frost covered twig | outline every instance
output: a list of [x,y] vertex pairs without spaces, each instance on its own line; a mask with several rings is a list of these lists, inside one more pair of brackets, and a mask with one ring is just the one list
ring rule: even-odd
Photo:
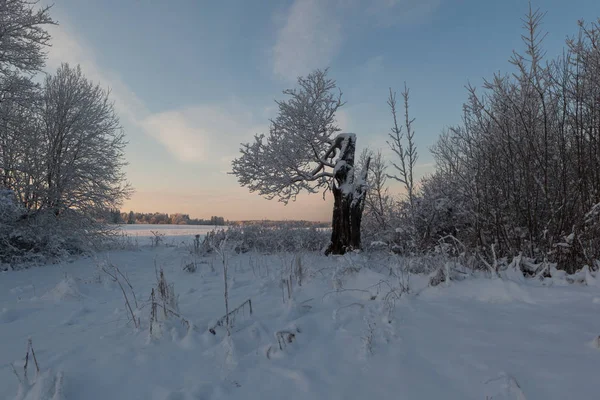
[[[220,256],[222,263],[223,268],[224,286],[225,315],[225,323],[227,332],[227,336],[231,336],[231,328],[230,319],[229,304],[228,281],[228,262],[226,250],[227,238],[227,234],[221,241],[218,245],[213,244],[213,248],[216,253]],[[213,330],[214,333],[214,327]]]
[[27,344],[26,354],[24,360],[23,373],[23,377],[21,378],[16,369],[13,363],[10,364],[15,375],[19,381],[19,383],[29,385],[30,383],[28,373],[29,365],[29,361],[30,353],[34,361],[36,372],[36,377],[39,375],[40,371],[39,365],[36,357],[31,338],[29,338]]
[[375,327],[376,327],[375,323],[369,322],[367,322],[367,330],[366,335],[362,337],[363,343],[365,350],[368,354],[372,354],[373,352],[374,337],[375,331]]
[[227,327],[229,323],[230,328],[235,320],[235,316],[241,311],[244,311],[246,304],[249,308],[249,314],[252,315],[253,313],[252,303],[251,299],[248,299],[236,308],[222,317],[217,320],[215,324],[211,328],[210,326],[209,330],[212,334],[216,334],[216,327],[223,326],[225,325]]
[[130,303],[129,298],[118,276],[122,276],[126,283],[129,287],[133,298],[135,302],[136,310],[138,307],[137,299],[134,292],[133,287],[125,275],[116,266],[111,264],[110,267],[113,268],[114,272],[109,271],[106,267],[102,266],[102,271],[112,279],[112,281],[117,283],[121,290],[128,310],[129,311],[131,320],[133,321],[136,328],[140,328],[140,319],[136,317],[132,307]]
[[[275,334],[276,337],[278,342],[279,348],[281,350],[289,344],[293,343],[294,340],[297,334],[288,330],[283,330],[281,331],[277,331]],[[300,332],[297,328],[295,332]]]

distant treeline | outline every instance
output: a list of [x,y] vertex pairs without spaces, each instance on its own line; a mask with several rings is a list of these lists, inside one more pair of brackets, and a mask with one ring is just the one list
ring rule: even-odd
[[245,221],[229,221],[227,225],[234,226],[257,226],[257,225],[265,227],[281,227],[283,226],[293,228],[327,228],[331,227],[331,223],[329,222],[316,221],[292,220],[277,221],[271,220],[249,220]]
[[131,211],[128,213],[117,210],[111,210],[109,213],[109,220],[108,222],[116,224],[162,224],[185,225],[211,225],[222,226],[226,225],[225,217],[213,216],[209,219],[198,219],[190,218],[189,214],[176,213],[172,214],[162,213],[142,213]]
[[330,228],[331,222],[284,220],[285,221],[263,220],[228,221],[220,216],[213,216],[209,219],[198,219],[190,218],[189,214],[176,213],[172,214],[162,213],[141,213],[132,211],[124,212],[116,210],[110,210],[106,222],[114,224],[162,224],[185,225],[242,226],[282,227],[283,226],[291,228]]

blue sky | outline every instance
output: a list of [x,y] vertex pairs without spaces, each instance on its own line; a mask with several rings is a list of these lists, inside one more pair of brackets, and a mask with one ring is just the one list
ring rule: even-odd
[[[56,0],[52,12],[61,25],[51,30],[54,40],[47,64],[50,72],[62,61],[81,64],[86,76],[110,88],[130,143],[127,151],[129,179],[138,191],[124,207],[141,211],[185,212],[197,217],[220,215],[230,219],[286,218],[329,219],[332,204],[318,195],[300,197],[297,203],[286,206],[268,201],[239,187],[234,176],[227,175],[231,159],[237,155],[240,142],[251,141],[253,133],[265,131],[275,110],[273,100],[281,97],[281,90],[293,86],[296,77],[317,68],[330,67],[330,73],[344,93],[347,104],[338,117],[343,130],[358,133],[358,145],[384,149],[391,120],[385,103],[389,86],[399,91],[405,80],[410,87],[420,156],[418,174],[432,172],[432,160],[428,150],[444,127],[459,123],[466,82],[477,84],[497,71],[510,71],[509,58],[513,50],[520,50],[521,19],[527,8],[527,0],[321,0],[269,1],[227,0],[222,1]],[[576,20],[600,18],[600,4],[595,0],[537,0],[532,4],[548,12],[542,28],[549,32],[544,44],[551,58],[561,51],[566,36],[576,34]]]

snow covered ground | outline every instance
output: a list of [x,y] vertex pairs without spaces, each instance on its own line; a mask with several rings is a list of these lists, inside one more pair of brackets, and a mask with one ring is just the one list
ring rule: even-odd
[[196,234],[203,236],[207,233],[215,229],[227,229],[223,226],[201,225],[178,225],[160,224],[156,225],[150,224],[124,224],[119,226],[119,229],[134,240],[137,240],[138,244],[143,245],[149,244],[152,237],[154,237],[154,233],[165,236],[166,242],[173,244],[190,243]]
[[[230,341],[220,326],[214,335],[207,331],[225,313],[221,259],[216,255],[196,258],[189,254],[187,246],[151,248],[146,242],[136,251],[114,251],[69,263],[0,274],[0,399],[171,400],[246,399],[544,399],[600,399],[600,382],[597,378],[600,352],[593,343],[600,333],[600,287],[589,277],[589,285],[549,284],[528,281],[473,278],[430,289],[424,276],[410,275],[411,293],[392,303],[388,285],[395,288],[399,282],[389,278],[385,261],[359,256],[329,258],[316,254],[302,254],[304,277],[301,287],[294,283],[292,299],[288,300],[280,280],[287,277],[295,255],[231,254],[228,260],[230,309],[251,298],[253,314],[246,308],[235,319]],[[156,286],[155,265],[162,269],[178,295],[179,313],[194,325],[189,329],[175,316],[149,335],[151,287]],[[98,266],[116,265],[132,283],[138,304],[139,330],[131,323],[121,290]],[[23,379],[23,361],[30,336],[41,371],[34,388],[16,398],[20,385],[11,365]],[[199,269],[193,274],[184,271],[182,267],[194,261]]]

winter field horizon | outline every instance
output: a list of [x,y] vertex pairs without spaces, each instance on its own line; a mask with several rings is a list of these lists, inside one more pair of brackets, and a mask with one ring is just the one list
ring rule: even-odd
[[145,4],[139,1],[0,0],[0,400],[367,400],[600,400],[600,85],[600,10],[598,0],[508,0],[500,2],[473,0],[312,0],[204,2],[186,0]]

